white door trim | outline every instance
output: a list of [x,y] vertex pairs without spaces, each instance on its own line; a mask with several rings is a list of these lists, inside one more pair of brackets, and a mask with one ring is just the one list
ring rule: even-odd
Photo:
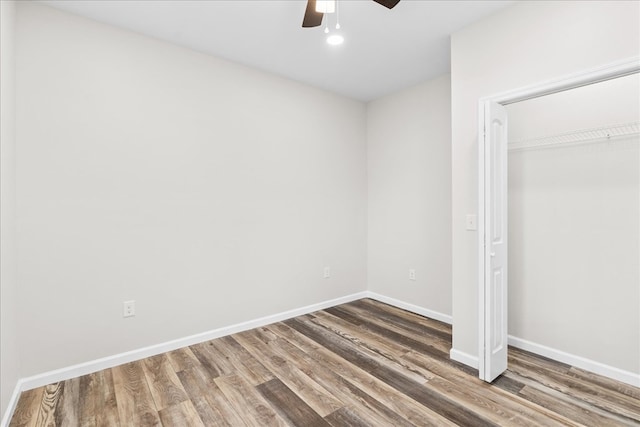
[[485,325],[488,314],[485,305],[485,272],[486,260],[489,255],[485,250],[485,220],[489,206],[485,206],[485,174],[486,170],[485,157],[485,134],[484,130],[485,116],[485,104],[492,102],[505,105],[571,89],[640,72],[640,57],[636,56],[601,66],[513,90],[508,91],[481,98],[478,103],[478,219],[477,223],[478,229],[477,249],[478,261],[478,320],[479,334],[478,363],[479,375],[480,379],[485,379],[485,354],[486,340]]

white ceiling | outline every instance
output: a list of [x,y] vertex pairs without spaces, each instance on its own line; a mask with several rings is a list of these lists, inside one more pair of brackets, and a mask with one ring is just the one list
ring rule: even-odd
[[73,13],[267,71],[366,102],[450,71],[449,35],[458,30],[513,3],[509,1],[443,1],[403,0],[391,11],[370,0],[339,0],[340,23],[345,40],[343,45],[331,46],[326,43],[323,28],[302,28],[301,24],[307,0],[128,0],[44,0],[45,4]]

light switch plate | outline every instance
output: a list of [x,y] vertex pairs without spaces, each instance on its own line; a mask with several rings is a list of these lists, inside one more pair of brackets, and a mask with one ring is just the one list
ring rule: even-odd
[[331,272],[330,267],[326,266],[328,267],[324,267],[323,274],[323,278],[327,279],[330,278],[331,274]]
[[466,217],[466,229],[469,230],[477,230],[477,216],[474,214],[468,214]]

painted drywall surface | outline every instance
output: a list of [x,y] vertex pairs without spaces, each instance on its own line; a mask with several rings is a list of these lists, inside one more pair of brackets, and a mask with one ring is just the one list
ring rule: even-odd
[[[585,145],[557,145],[553,147],[509,151],[509,335],[631,372],[640,373],[640,238],[640,146],[638,134],[625,137],[602,140]],[[640,75],[637,74],[507,106],[511,140],[547,136],[623,123],[636,122],[640,119]]]
[[477,234],[465,229],[465,215],[477,212],[477,144],[478,98],[484,97],[635,56],[640,53],[640,41],[638,37],[640,11],[638,2],[587,2],[520,2],[491,17],[470,26],[452,35],[451,69],[452,89],[452,222],[453,344],[455,350],[474,356],[478,355],[477,246]]
[[570,133],[582,130],[593,129],[640,122],[640,74],[634,74],[542,97],[507,105],[509,141],[514,142]]
[[[21,287],[21,340],[25,376],[150,345],[361,291],[366,288],[366,112],[363,104],[287,80],[35,4],[18,4],[17,39],[18,252]],[[137,316],[124,319],[122,302],[136,299]],[[331,266],[331,278],[323,280],[323,266]]]
[[[368,280],[369,290],[447,315],[451,315],[451,269],[450,154],[451,129],[450,124],[450,76],[446,75],[417,86],[369,103],[367,109],[368,209]],[[416,281],[409,280],[409,269],[416,269]]]
[[16,206],[15,191],[15,75],[14,70],[15,66],[14,41],[15,3],[11,1],[1,1],[0,6],[0,161],[0,243],[0,363],[0,413],[4,413],[20,374],[19,354],[17,345],[17,319],[15,309],[17,305],[16,238],[16,229],[15,210]]

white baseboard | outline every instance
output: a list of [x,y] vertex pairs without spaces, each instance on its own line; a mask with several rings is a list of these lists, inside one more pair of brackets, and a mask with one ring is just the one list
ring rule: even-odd
[[579,368],[625,383],[636,387],[640,387],[640,375],[588,359],[526,340],[509,335],[508,342],[511,346],[537,354]]
[[88,374],[170,351],[202,342],[259,327],[341,304],[368,297],[367,292],[361,292],[295,309],[224,327],[162,343],[114,355],[56,370],[21,379],[21,391],[27,390]]
[[5,427],[11,418],[21,392],[53,383],[70,379],[163,353],[228,335],[263,326],[338,305],[364,298],[369,298],[437,320],[450,324],[452,323],[452,317],[447,315],[368,291],[363,291],[357,293],[334,299],[236,324],[158,344],[98,359],[20,379],[17,384],[11,400],[2,420],[0,427]]
[[20,395],[22,391],[22,380],[18,380],[10,399],[7,407],[0,423],[0,427],[8,427],[12,416],[16,408]]
[[[364,298],[369,298],[421,315],[450,324],[452,323],[452,317],[435,311],[369,291],[363,291],[357,293],[334,299],[228,326],[170,341],[87,362],[21,379],[17,383],[4,416],[0,423],[0,427],[7,427],[13,414],[21,392],[38,387],[88,374],[184,347],[270,324]],[[635,386],[640,388],[640,375],[629,372],[515,337],[509,335],[509,345],[532,352]],[[450,352],[450,358],[478,370],[478,357],[452,348]]]
[[441,313],[399,300],[392,298],[373,292],[367,291],[366,293],[369,298],[412,312],[423,316],[449,324],[452,324],[452,316]]
[[475,369],[478,369],[479,365],[479,361],[478,356],[475,356],[468,353],[463,352],[459,350],[452,348],[450,351],[450,358],[455,361],[459,362]]

